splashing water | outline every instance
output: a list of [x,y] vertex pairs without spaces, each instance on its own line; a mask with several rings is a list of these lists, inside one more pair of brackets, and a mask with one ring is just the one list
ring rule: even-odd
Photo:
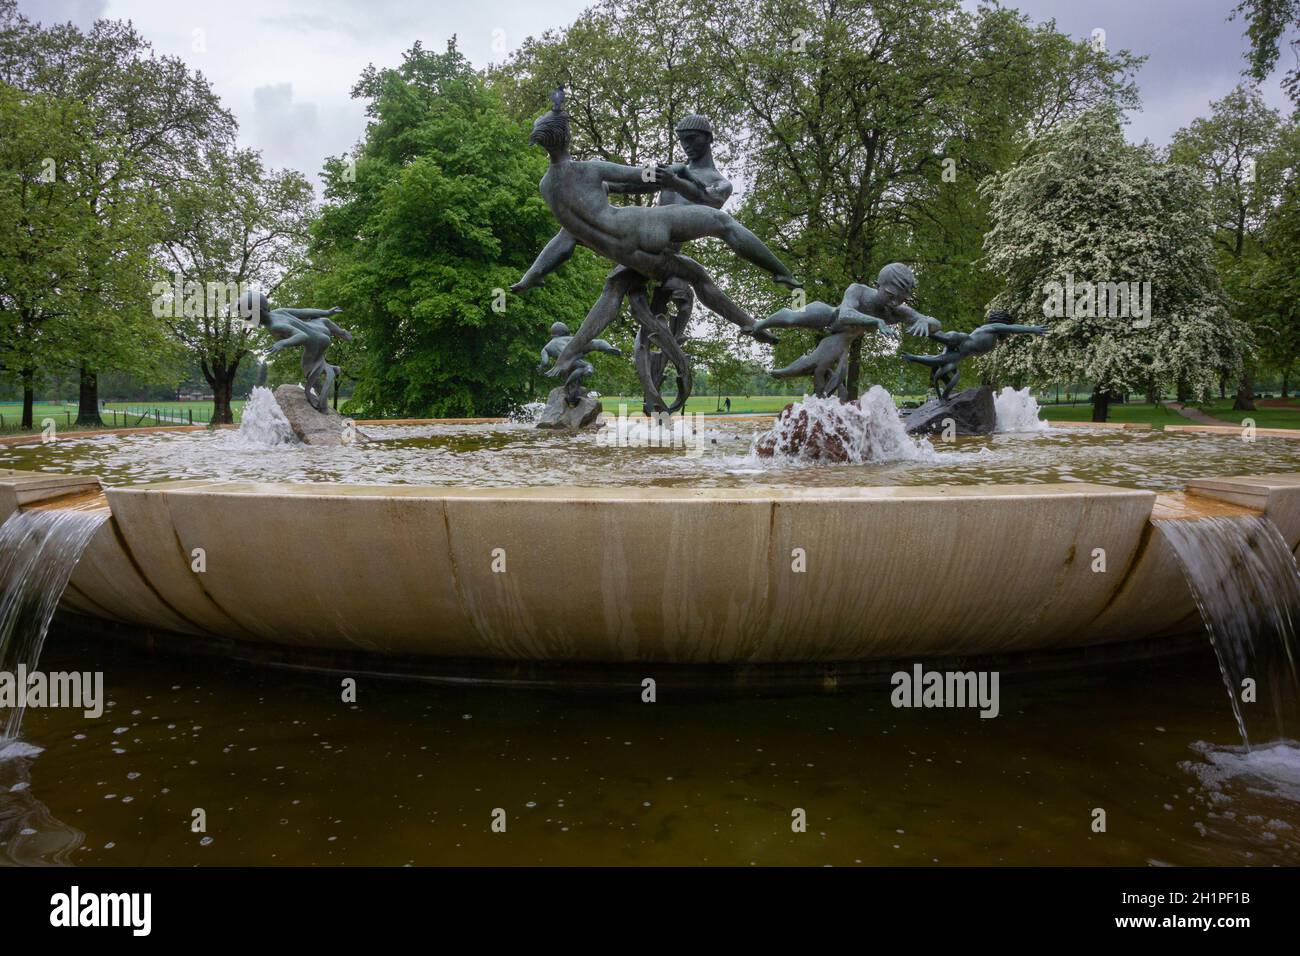
[[519,424],[535,424],[539,419],[546,406],[546,402],[535,401],[523,404],[511,410],[508,417],[511,422]]
[[235,440],[238,445],[248,447],[279,447],[299,443],[287,419],[270,389],[263,387],[254,387],[241,413],[241,421]]
[[[13,514],[0,527],[0,669],[12,673],[23,664],[29,673],[36,670],[50,621],[74,568],[95,532],[108,516],[108,511],[38,510]],[[1,740],[16,738],[21,724],[24,708],[18,707],[9,713]]]
[[1038,432],[1050,430],[1050,425],[1040,417],[1040,407],[1028,387],[1019,390],[1009,387],[1005,387],[994,396],[997,422],[996,431],[1002,433],[1029,432]]
[[778,458],[788,461],[812,461],[827,460],[855,464],[870,462],[935,461],[938,455],[928,441],[910,436],[906,433],[891,393],[876,384],[855,402],[843,402],[834,397],[822,398],[806,396],[781,414],[770,431],[756,440],[751,454],[760,458]]
[[1156,522],[1175,550],[1212,642],[1245,750],[1251,750],[1243,701],[1243,680],[1253,679],[1258,694],[1271,700],[1277,739],[1284,736],[1284,715],[1293,710],[1300,699],[1297,681],[1294,622],[1300,611],[1300,573],[1293,555],[1273,522],[1264,516],[1225,517],[1215,516],[1186,520],[1164,520]]

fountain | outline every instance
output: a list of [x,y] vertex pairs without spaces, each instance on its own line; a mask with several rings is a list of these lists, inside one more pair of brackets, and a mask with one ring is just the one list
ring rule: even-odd
[[[103,510],[89,511],[54,509],[16,512],[0,525],[0,672],[6,675],[36,672],[48,627],[74,569],[88,543],[109,515]],[[0,743],[17,738],[25,708],[19,693],[17,705],[11,706],[0,739]]]
[[1163,520],[1157,526],[1174,548],[1214,648],[1244,747],[1251,749],[1243,698],[1254,703],[1256,693],[1267,695],[1275,722],[1269,739],[1285,738],[1285,715],[1300,699],[1297,690],[1295,620],[1300,620],[1300,576],[1293,553],[1272,521],[1260,515],[1209,516],[1188,520]]

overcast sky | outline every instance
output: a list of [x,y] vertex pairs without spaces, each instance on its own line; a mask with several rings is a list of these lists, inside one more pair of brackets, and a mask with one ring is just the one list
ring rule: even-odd
[[[20,9],[33,19],[49,22],[70,20],[84,27],[98,17],[130,19],[160,53],[178,55],[206,75],[240,122],[242,143],[260,149],[270,165],[297,167],[316,184],[324,156],[347,152],[364,131],[363,106],[350,98],[350,89],[365,65],[393,66],[416,39],[437,50],[455,33],[462,51],[477,67],[500,61],[526,37],[569,24],[590,0],[274,0],[19,0]],[[1174,131],[1207,111],[1210,101],[1224,96],[1241,78],[1244,24],[1226,20],[1237,0],[1010,0],[1002,5],[1016,7],[1036,20],[1056,19],[1059,30],[1085,38],[1097,27],[1105,30],[1109,49],[1127,48],[1150,57],[1138,78],[1145,108],[1131,119],[1130,138],[1165,145]],[[1271,105],[1287,106],[1275,75],[1264,89]]]

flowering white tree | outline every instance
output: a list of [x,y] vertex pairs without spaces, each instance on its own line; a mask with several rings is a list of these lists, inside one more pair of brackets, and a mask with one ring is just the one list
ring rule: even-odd
[[1229,315],[1216,272],[1209,213],[1200,184],[1186,168],[1160,161],[1150,146],[1131,146],[1124,138],[1117,110],[1102,106],[1081,115],[1033,143],[1020,163],[985,182],[992,226],[984,241],[987,264],[1006,283],[991,306],[1009,310],[1018,322],[1047,324],[1047,336],[1018,338],[1004,345],[988,362],[993,372],[1040,382],[1088,380],[1093,386],[1093,421],[1106,421],[1111,400],[1135,390],[1152,395],[1171,387],[1205,398],[1222,377],[1238,375],[1250,346],[1249,330]]

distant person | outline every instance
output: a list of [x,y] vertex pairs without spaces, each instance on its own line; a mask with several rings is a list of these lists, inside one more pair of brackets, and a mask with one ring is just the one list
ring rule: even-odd
[[731,402],[729,397],[726,397],[724,404],[726,413],[730,414],[731,410]]

